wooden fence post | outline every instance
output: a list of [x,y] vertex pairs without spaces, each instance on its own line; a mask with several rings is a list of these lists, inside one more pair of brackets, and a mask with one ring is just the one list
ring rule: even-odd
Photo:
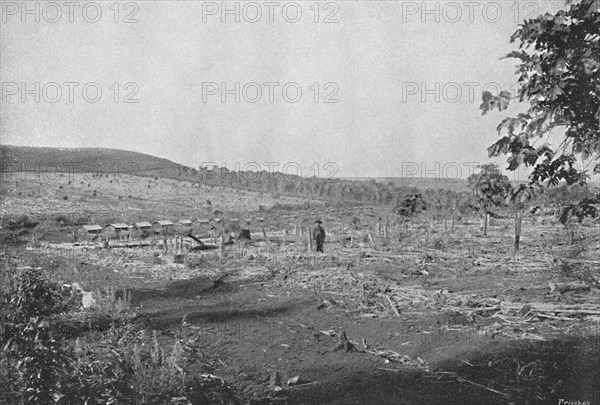
[[484,222],[483,235],[486,236],[487,234],[488,221],[489,215],[486,211],[484,214]]
[[[284,227],[282,231],[283,238],[282,243],[282,248],[285,253],[286,251],[286,239],[287,231],[285,227]],[[287,257],[287,254],[286,255]]]
[[271,243],[268,237],[264,228],[265,227],[262,227],[262,231],[265,238],[267,242],[268,255],[267,256],[270,260],[271,244]]
[[386,215],[385,219],[383,231],[384,236],[384,240],[387,245],[388,233],[388,218]]

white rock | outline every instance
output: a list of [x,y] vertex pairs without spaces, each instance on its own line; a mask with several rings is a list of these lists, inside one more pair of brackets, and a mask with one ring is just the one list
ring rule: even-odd
[[82,305],[84,309],[94,308],[97,304],[96,300],[92,292],[88,292],[83,290],[80,285],[80,284],[75,282],[71,284],[71,288],[79,292],[82,296]]
[[82,305],[84,309],[94,308],[97,304],[92,292],[81,292],[82,294]]

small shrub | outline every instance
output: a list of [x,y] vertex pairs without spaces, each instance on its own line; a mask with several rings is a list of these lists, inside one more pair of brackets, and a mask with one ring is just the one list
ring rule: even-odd
[[70,223],[69,219],[64,215],[58,215],[55,219],[56,222],[62,226],[69,225]]
[[193,269],[201,267],[206,263],[206,259],[203,255],[193,254],[187,254],[184,259],[184,263],[187,268]]

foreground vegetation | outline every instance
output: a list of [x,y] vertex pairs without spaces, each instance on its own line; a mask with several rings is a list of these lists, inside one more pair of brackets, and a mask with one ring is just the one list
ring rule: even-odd
[[97,304],[93,310],[84,311],[80,309],[81,296],[52,279],[42,270],[26,266],[19,269],[9,266],[0,273],[3,282],[0,298],[0,345],[3,349],[0,354],[0,403],[13,404],[158,404],[172,403],[172,398],[179,398],[184,403],[231,403],[236,396],[219,380],[204,376],[189,377],[186,369],[196,354],[196,349],[181,339],[165,339],[156,331],[151,331],[142,323],[134,322],[135,316],[127,302],[127,297],[115,298],[114,290],[109,289],[97,294]]

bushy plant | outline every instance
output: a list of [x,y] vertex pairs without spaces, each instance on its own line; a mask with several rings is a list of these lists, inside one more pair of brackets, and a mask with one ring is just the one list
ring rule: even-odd
[[203,255],[193,254],[187,254],[184,259],[184,263],[187,268],[193,269],[201,267],[205,265],[206,263],[206,259]]
[[[72,299],[70,291],[51,281],[40,270],[30,269],[12,275],[14,281],[0,292],[0,349],[0,403],[17,404],[135,404],[165,404],[175,397],[190,396],[195,403],[235,403],[233,391],[226,387],[203,388],[207,383],[188,376],[185,369],[195,352],[188,342],[177,340],[167,346],[159,338],[159,333],[155,331],[149,334],[141,324],[111,322],[109,328],[100,332],[92,329],[77,331],[75,339],[68,339],[60,325],[60,319],[84,317],[85,322],[90,322],[106,312],[112,320],[126,318],[130,313],[127,299],[117,299],[115,290],[97,291],[98,309],[66,314]],[[213,393],[225,392],[230,401],[224,402],[213,396]]]
[[0,330],[0,343],[3,349],[3,356],[5,371],[8,377],[7,385],[17,392],[23,393],[23,402],[34,404],[52,402],[63,397],[64,382],[60,377],[69,368],[69,357],[63,343],[55,338],[46,319],[49,315],[63,311],[65,307],[65,297],[59,288],[44,277],[39,270],[27,269],[17,276],[14,289],[2,295],[2,326]]

